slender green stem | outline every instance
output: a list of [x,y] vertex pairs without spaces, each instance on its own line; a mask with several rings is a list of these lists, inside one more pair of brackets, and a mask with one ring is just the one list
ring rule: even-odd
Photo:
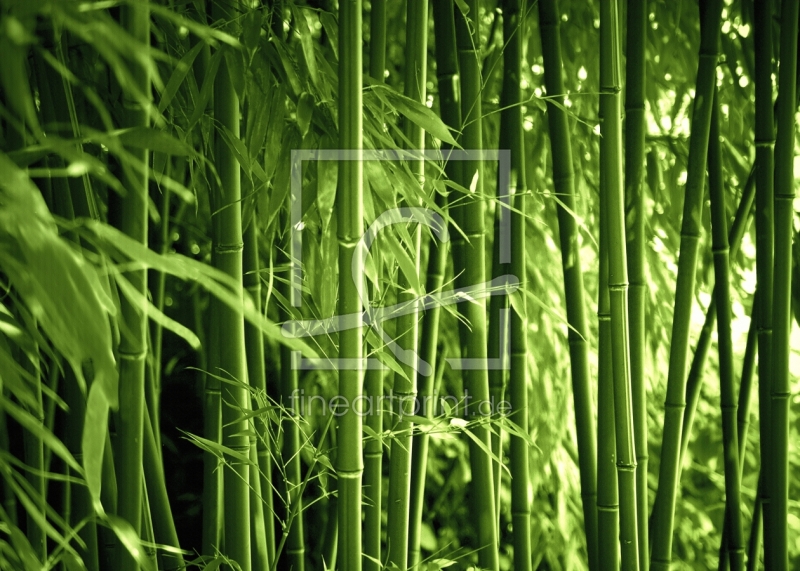
[[771,377],[769,415],[769,436],[772,448],[767,459],[771,513],[765,535],[771,535],[772,569],[785,570],[789,568],[788,551],[788,506],[789,480],[788,475],[790,387],[789,359],[790,354],[792,273],[793,262],[792,247],[795,190],[794,173],[796,93],[799,2],[784,0],[781,7],[781,20],[779,90],[777,105],[777,134],[775,147],[774,212],[774,276],[772,306],[773,324],[773,337],[770,352],[770,371]]
[[[754,44],[756,68],[755,75],[755,93],[756,195],[755,223],[756,237],[756,269],[759,294],[759,311],[755,317],[758,329],[759,419],[770,418],[771,367],[773,287],[774,170],[775,132],[773,97],[773,33],[772,0],[765,0],[754,5]],[[759,485],[760,500],[757,504],[764,516],[764,528],[768,529],[771,513],[770,488],[766,477]],[[768,421],[760,423],[760,450],[762,465],[768,465],[772,444]],[[767,532],[764,536],[764,560],[767,568],[772,568],[772,535]],[[750,536],[758,543],[761,533]]]
[[[465,199],[458,218],[466,240],[459,233],[453,242],[456,282],[457,287],[483,283],[485,279],[484,179],[482,162],[478,160],[462,161],[461,185],[474,190]],[[483,148],[482,137],[482,120],[480,63],[479,0],[468,0],[469,12],[466,16],[458,11],[455,16],[457,42],[462,91],[461,110],[464,123],[462,134],[462,148],[472,151],[479,151]],[[470,441],[470,463],[472,474],[470,497],[474,517],[477,521],[478,560],[481,567],[496,571],[499,567],[497,522],[494,495],[485,491],[494,489],[491,458],[486,451],[491,450],[490,431],[484,423],[473,428],[475,439]],[[486,310],[483,302],[459,304],[459,313],[469,326],[460,328],[462,358],[486,359]],[[464,385],[474,406],[468,412],[469,418],[478,419],[481,413],[475,403],[490,402],[488,372],[485,367],[463,371]]]
[[[383,443],[380,437],[371,437],[366,440],[364,455],[364,509],[365,513],[364,526],[364,557],[363,566],[366,571],[379,571],[381,558],[382,496],[382,483]],[[383,82],[386,60],[386,0],[373,0],[371,4],[370,39],[370,75],[378,82]],[[366,416],[366,423],[375,435],[381,435],[383,431],[383,399],[385,370],[373,368],[365,372],[365,390],[371,410]],[[383,274],[383,266],[377,263],[377,277],[380,284]],[[374,288],[370,299],[375,302],[379,292],[379,288]],[[413,450],[416,455],[416,442]],[[381,352],[381,348],[375,350]]]
[[627,251],[630,276],[629,305],[631,378],[634,418],[636,465],[637,518],[639,546],[639,566],[642,571],[649,570],[648,497],[648,451],[647,400],[645,377],[646,319],[647,282],[645,260],[645,231],[644,178],[646,124],[645,116],[646,52],[647,11],[645,2],[632,2],[628,4],[627,25],[626,89],[625,106],[625,186],[627,219],[633,220],[632,231],[627,232]]
[[[393,391],[396,418],[393,427],[394,437],[391,442],[389,487],[388,496],[387,561],[403,570],[408,567],[412,453],[413,442],[411,418],[417,395],[417,377],[419,373],[417,363],[405,364],[401,365],[402,372],[394,374]],[[409,0],[407,4],[405,96],[424,104],[426,91],[428,0]],[[419,309],[418,295],[410,289],[411,284],[419,278],[419,264],[421,241],[421,229],[418,225],[411,233],[412,242],[409,256],[414,262],[415,276],[407,276],[401,271],[398,276],[398,302],[410,304]],[[397,319],[397,342],[402,349],[416,356],[419,340],[419,311],[413,311]],[[410,149],[422,149],[424,145],[424,131],[410,120],[404,124],[404,133],[410,144]],[[424,161],[410,161],[409,166],[412,173],[421,183],[424,172]],[[419,206],[419,201],[411,206]]]
[[[561,17],[556,0],[540,0],[538,4],[543,48],[545,80],[548,96],[547,111],[553,162],[553,177],[555,192],[558,197],[557,211],[567,316],[573,397],[575,410],[584,522],[589,558],[589,568],[593,571],[601,569],[598,558],[597,450],[588,353],[589,345],[589,330],[585,309],[583,275],[580,259],[580,243],[575,213],[578,211],[568,118],[564,104],[565,89],[563,80],[560,27]],[[613,529],[607,527],[603,530],[613,534]]]
[[[149,412],[146,410],[144,420],[144,459],[143,468],[152,521],[154,539],[157,544],[179,549],[180,545],[173,517],[166,485],[163,466]],[[183,557],[179,551],[171,551],[161,554],[164,569],[169,571],[185,569],[185,565]]]
[[721,150],[717,92],[715,88],[710,129],[708,165],[712,223],[712,245],[714,257],[715,277],[714,295],[717,302],[717,313],[720,385],[722,417],[726,503],[726,514],[730,531],[727,548],[731,570],[744,571],[744,553],[740,501],[739,448],[736,420],[737,406],[735,394],[733,364],[734,359],[731,326],[729,248]]
[[[275,534],[272,487],[272,459],[270,427],[264,416],[259,415],[254,418],[254,427],[256,435],[256,463],[259,482],[251,481],[252,487],[260,490],[258,502],[264,505],[260,508],[253,506],[255,510],[261,510],[261,517],[255,516],[254,526],[262,525],[264,530],[264,545],[266,561],[265,569],[270,567],[275,555]],[[259,396],[253,399],[253,408],[258,408],[261,403],[267,404],[267,389],[265,365],[264,340],[261,331],[248,321],[245,325],[245,338],[248,378],[254,394]],[[245,231],[244,238],[243,267],[243,284],[253,300],[256,311],[262,312],[262,300],[260,267],[258,252],[258,240],[259,232],[258,217],[254,215]],[[254,551],[261,548],[253,545]]]
[[[120,300],[123,328],[118,351],[119,373],[119,399],[122,404],[116,417],[117,442],[115,446],[119,487],[118,515],[127,520],[138,535],[141,529],[143,477],[142,472],[143,450],[143,422],[145,411],[145,371],[147,348],[147,322],[143,307],[135,304],[121,295]],[[126,196],[109,204],[110,216],[117,227],[129,236],[144,244],[148,243],[148,151],[140,149],[129,149],[139,163],[125,166]],[[146,47],[150,43],[150,15],[147,1],[122,6],[122,24],[129,33]],[[148,111],[138,103],[129,100],[126,121],[128,127],[148,126]],[[143,298],[147,293],[147,278],[145,269],[126,272],[123,276]],[[134,68],[135,88],[149,97],[150,85],[149,69],[138,63]],[[139,566],[125,548],[118,549],[118,567],[121,571],[138,570]]]
[[[501,125],[501,148],[508,148],[510,152],[509,194],[515,208],[510,211],[511,235],[510,272],[518,278],[523,288],[527,288],[526,271],[526,198],[528,191],[526,183],[524,140],[522,127],[521,80],[526,2],[518,0],[505,0],[503,4],[503,27],[505,43]],[[532,570],[531,509],[528,494],[530,485],[528,444],[520,435],[511,432],[510,439],[511,483],[511,504],[514,553],[514,570],[527,571]],[[526,297],[523,289],[515,293],[510,316],[510,364],[509,395],[511,410],[510,420],[515,423],[524,435],[529,431],[528,374],[528,359]]]
[[[343,571],[360,571],[362,567],[362,495],[361,490],[363,470],[362,449],[362,417],[356,406],[362,394],[363,372],[355,368],[340,368],[338,393],[349,406],[339,420],[337,461],[336,470],[338,479],[339,523],[338,562]],[[354,278],[363,275],[363,265],[360,256],[354,256],[357,245],[363,234],[363,166],[361,160],[340,162],[336,206],[338,225],[339,259],[339,290],[338,315],[362,312],[360,285],[355,283]],[[362,0],[345,0],[339,3],[339,148],[359,152],[363,145],[362,122],[363,113],[362,90]],[[363,332],[361,326],[339,333],[339,357],[360,363],[363,353]]]
[[702,17],[700,56],[691,126],[690,146],[682,225],[668,374],[661,459],[655,507],[651,557],[651,568],[655,571],[668,570],[672,557],[672,543],[675,507],[680,473],[681,432],[685,407],[686,381],[686,369],[689,341],[689,328],[693,304],[703,205],[703,195],[713,94],[716,77],[722,2],[718,0],[711,0],[701,6]]
[[[245,355],[244,321],[242,312],[217,303],[217,320],[219,339],[218,370],[212,372],[226,379],[221,385],[222,413],[222,442],[224,446],[249,458],[250,441],[248,434],[248,422],[243,419],[243,413],[251,408]],[[213,244],[216,266],[234,280],[237,296],[244,297],[242,252],[243,248],[240,167],[235,155],[222,134],[218,132],[215,137],[215,164],[221,185],[215,189],[214,205]],[[243,571],[250,571],[251,567],[249,465],[231,457],[226,459],[223,480],[223,515],[225,554],[238,563]],[[227,130],[235,140],[240,137],[240,118],[239,101],[234,87],[227,60],[223,57],[214,85],[214,118],[218,128]],[[215,19],[231,23],[226,25],[227,31],[236,33],[236,4],[228,5],[214,4],[212,14]],[[221,46],[217,49],[229,49]]]
[[622,172],[622,148],[619,27],[618,4],[616,0],[602,0],[601,5],[600,24],[600,104],[602,108],[601,133],[601,169],[606,172],[602,176],[600,210],[607,226],[608,278],[611,318],[611,347],[614,395],[616,458],[619,491],[620,535],[622,569],[639,570],[639,554],[636,482],[636,461],[629,347],[628,314],[628,281]]

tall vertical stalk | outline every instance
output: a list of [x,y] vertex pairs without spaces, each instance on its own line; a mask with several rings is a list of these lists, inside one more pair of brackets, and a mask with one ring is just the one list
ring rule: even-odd
[[774,214],[774,272],[773,295],[773,341],[771,349],[770,425],[769,429],[772,446],[767,464],[772,512],[769,527],[764,526],[772,540],[772,569],[788,570],[788,505],[789,483],[788,473],[790,385],[789,363],[792,310],[792,245],[795,189],[794,184],[795,115],[797,107],[796,93],[799,2],[783,0],[781,8],[780,62],[779,73],[779,95],[777,103],[777,136],[775,145]]
[[[460,102],[460,87],[458,81],[458,56],[456,48],[453,6],[450,2],[433,2],[433,12],[436,46],[437,78],[440,114],[444,124],[456,129],[461,123]],[[409,522],[409,565],[412,569],[419,564],[421,556],[420,549],[426,478],[429,435],[423,432],[414,436],[412,448],[411,501],[411,514]],[[420,347],[420,358],[431,365],[431,375],[422,379],[418,392],[418,400],[421,404],[420,415],[430,418],[435,414],[436,378],[441,376],[441,364],[437,358],[437,351],[440,309],[437,305],[426,311],[423,319]],[[446,245],[431,239],[429,248],[426,292],[430,293],[439,290],[443,283],[448,251]],[[460,163],[456,161],[448,161],[444,169],[449,179],[457,180]],[[447,198],[438,193],[435,197],[437,205],[444,210],[447,206]],[[442,146],[445,152],[451,147],[446,144]]]
[[639,566],[642,571],[649,569],[648,498],[648,438],[645,373],[645,330],[647,284],[645,262],[645,234],[644,177],[646,123],[645,119],[646,49],[647,12],[645,2],[632,2],[628,4],[627,33],[625,118],[625,178],[626,212],[633,223],[626,237],[630,283],[629,294],[630,353],[636,462],[637,517],[639,545]]
[[[339,372],[339,393],[349,405],[339,421],[337,467],[339,502],[339,537],[338,560],[343,571],[360,571],[362,567],[361,488],[363,471],[362,448],[362,418],[356,406],[362,393],[362,372],[355,368],[341,368]],[[339,290],[338,315],[362,312],[360,286],[354,278],[363,274],[363,263],[360,256],[354,256],[356,246],[363,235],[363,166],[360,160],[340,162],[336,203],[339,251]],[[362,0],[342,0],[339,5],[339,148],[360,152],[363,143],[362,126],[363,105],[362,96]],[[360,326],[339,333],[339,357],[360,363],[363,353],[363,334]]]
[[681,235],[667,386],[661,463],[659,471],[658,488],[653,517],[654,523],[651,558],[651,567],[654,571],[667,570],[671,561],[675,505],[680,473],[681,432],[685,407],[686,375],[690,324],[694,294],[703,205],[703,195],[713,94],[716,80],[722,1],[710,0],[701,6],[701,37],[700,56],[691,126],[691,133]]
[[[219,338],[218,370],[213,372],[227,379],[221,386],[222,412],[222,444],[248,458],[250,445],[247,420],[243,420],[243,411],[250,409],[250,395],[246,388],[247,378],[244,324],[242,312],[216,303]],[[213,243],[216,267],[235,280],[238,295],[244,297],[242,252],[243,248],[241,201],[240,166],[221,133],[217,133],[215,139],[215,162],[221,186],[216,189],[216,204]],[[251,567],[249,466],[228,457],[223,477],[223,513],[225,554],[239,564],[243,571],[249,571]],[[233,85],[227,61],[223,58],[214,82],[214,118],[218,128],[228,130],[233,138],[239,138],[240,130],[239,100]],[[236,5],[223,5],[214,3],[212,14],[215,19],[230,22],[225,28],[235,33]]]
[[[272,494],[272,463],[271,450],[269,445],[271,441],[269,425],[264,416],[259,415],[254,418],[256,465],[252,467],[251,484],[255,492],[260,492],[253,499],[264,506],[252,506],[255,530],[261,525],[264,531],[265,568],[269,568],[275,555],[275,535]],[[253,215],[244,233],[243,268],[243,284],[253,300],[255,309],[261,313],[262,307],[261,280],[258,247],[259,228],[258,217]],[[248,322],[245,326],[245,342],[249,383],[255,392],[261,394],[266,401],[267,394],[264,347],[264,340],[259,328]],[[253,553],[259,552],[264,557],[260,546],[253,545]],[[253,399],[253,409],[258,407],[257,399]]]
[[726,500],[726,514],[730,531],[727,548],[731,569],[735,571],[744,571],[744,554],[740,502],[739,449],[736,421],[737,405],[735,394],[733,364],[734,359],[731,326],[729,251],[721,149],[717,89],[712,102],[708,163],[712,226],[712,244],[715,272],[715,284],[714,293],[717,305],[718,345],[723,438]]
[[[713,296],[706,312],[706,317],[697,342],[689,371],[686,392],[686,408],[683,420],[681,452],[680,461],[682,463],[687,451],[695,415],[700,396],[706,359],[708,355],[717,314],[717,298]],[[733,221],[728,232],[729,258],[735,258],[739,250],[747,226],[755,195],[755,170],[752,170],[744,189]],[[758,314],[753,312],[754,317]]]
[[[485,282],[485,245],[483,175],[483,166],[481,160],[469,160],[462,163],[462,186],[473,189],[469,196],[465,196],[460,221],[466,240],[459,234],[453,242],[456,282],[456,287],[479,284]],[[461,108],[464,125],[462,131],[462,148],[473,152],[482,150],[482,123],[480,62],[479,0],[468,0],[469,12],[465,15],[459,11],[456,15],[456,35],[462,84]],[[486,491],[494,489],[491,458],[485,450],[491,450],[490,431],[484,423],[472,428],[475,439],[470,441],[470,462],[472,477],[470,496],[474,516],[477,520],[477,535],[480,566],[495,571],[499,568],[497,527],[494,494]],[[486,310],[483,302],[459,304],[459,312],[470,328],[460,328],[462,358],[486,359]],[[470,420],[480,420],[480,411],[476,412],[476,403],[489,402],[488,371],[483,367],[463,371],[464,385],[474,407],[467,413]]]
[[631,382],[628,323],[628,279],[625,232],[624,198],[622,174],[622,125],[621,110],[619,21],[617,0],[602,0],[600,7],[600,104],[602,108],[601,133],[601,145],[604,149],[601,168],[606,171],[602,179],[600,205],[601,217],[605,216],[608,234],[607,241],[611,328],[611,348],[614,395],[616,454],[619,492],[620,534],[622,569],[639,570],[636,480],[636,464],[633,422],[633,404],[631,400]]
[[[759,311],[756,315],[758,334],[759,414],[760,421],[760,451],[762,466],[768,465],[772,446],[768,422],[762,420],[770,418],[771,367],[773,286],[774,171],[775,131],[773,97],[773,68],[772,0],[765,0],[754,6],[755,94],[756,196],[755,222],[756,238],[756,269],[759,294]],[[759,511],[764,517],[764,528],[768,529],[771,513],[770,492],[768,478],[759,478]],[[772,534],[764,533],[764,561],[768,569],[772,567]],[[760,534],[754,534],[752,539],[757,540]]]
[[[143,448],[143,420],[145,412],[145,371],[147,348],[147,323],[144,308],[133,303],[124,296],[120,296],[121,314],[124,326],[118,349],[119,375],[119,399],[122,404],[116,417],[117,442],[115,458],[117,465],[116,471],[119,485],[118,515],[129,522],[138,535],[141,529],[143,479],[142,472]],[[142,244],[147,244],[148,228],[148,151],[140,149],[129,149],[138,162],[134,165],[126,165],[124,178],[127,194],[110,204],[109,211],[114,223],[121,231]],[[121,13],[122,23],[126,30],[143,45],[148,46],[150,41],[149,10],[147,1],[124,5]],[[142,102],[129,102],[125,121],[130,128],[148,126],[148,110],[143,107]],[[138,91],[149,100],[150,78],[147,67],[137,63],[132,69]],[[147,296],[147,278],[145,269],[126,272],[124,276],[142,297]],[[117,567],[123,571],[138,570],[139,566],[125,548],[119,548]]]
[[[508,148],[510,152],[509,194],[513,200],[513,209],[510,213],[512,248],[510,269],[525,289],[527,260],[525,234],[526,220],[525,207],[527,190],[525,172],[524,138],[522,129],[521,88],[521,77],[523,54],[525,2],[518,0],[504,0],[503,5],[504,55],[504,77],[502,97],[501,134],[501,148]],[[531,509],[528,492],[530,486],[528,444],[520,435],[510,434],[511,486],[511,504],[514,553],[514,568],[519,571],[530,571],[532,567],[531,521]],[[514,293],[515,299],[511,307],[510,324],[510,363],[509,396],[512,412],[511,419],[525,435],[528,431],[529,410],[527,394],[528,386],[528,361],[525,292],[521,290]]]
[[[616,465],[615,411],[612,356],[610,351],[611,327],[608,258],[608,235],[606,209],[601,208],[599,238],[598,314],[598,412],[597,416],[598,458],[597,470],[598,564],[601,569],[617,569],[619,565],[619,536],[620,532],[618,479]],[[601,144],[599,161],[604,162],[606,153],[605,147]],[[604,174],[601,170],[601,185],[605,185]]]
[[[387,538],[388,562],[404,570],[408,565],[409,529],[411,489],[412,435],[411,418],[417,394],[417,364],[401,364],[402,372],[394,374],[393,391],[396,418],[393,427],[395,435],[391,443],[389,488],[388,495],[388,534]],[[421,103],[425,103],[427,60],[427,28],[428,0],[407,0],[405,96]],[[397,342],[402,349],[417,354],[419,331],[419,311],[411,311],[397,320]],[[409,289],[413,278],[400,272],[398,276],[398,303],[412,304],[418,309],[417,294]],[[411,121],[406,121],[403,129],[411,149],[422,149],[424,145],[424,131]],[[411,233],[412,242],[410,256],[415,263],[414,270],[419,277],[421,229],[418,225]],[[409,166],[412,173],[421,184],[424,171],[424,161],[410,161]]]
[[[364,508],[365,512],[364,527],[364,571],[379,571],[381,558],[382,494],[382,477],[383,443],[380,438],[369,438],[365,444],[364,461]],[[370,27],[370,75],[378,82],[383,82],[386,62],[386,0],[372,0]],[[365,372],[365,390],[371,410],[366,416],[366,424],[378,436],[383,433],[383,409],[382,401],[385,370],[374,368]],[[377,270],[379,283],[383,274],[382,265],[378,264]],[[379,293],[376,287],[374,294]],[[416,442],[414,448],[416,453]]]
[[[287,522],[283,530],[286,540],[288,561],[294,571],[301,571],[305,569],[305,535],[304,531],[301,464],[300,452],[302,445],[300,426],[302,408],[297,405],[296,397],[299,389],[298,380],[298,371],[292,361],[292,349],[283,345],[280,349],[280,362],[281,378],[280,387],[283,406],[287,406],[289,418],[285,421],[283,426],[284,436],[282,455],[285,468],[285,495]],[[287,280],[281,280],[278,284],[278,288],[289,303],[289,308],[281,308],[281,320],[290,319],[290,308],[298,306],[300,292],[289,284]],[[290,234],[286,234],[286,242],[279,255],[279,263],[286,263],[287,268],[286,276],[291,275],[297,262],[294,253],[291,249]],[[281,227],[286,227],[286,216],[281,216]],[[293,513],[297,515],[292,518],[287,517]]]
[[593,571],[599,570],[598,549],[597,474],[594,418],[588,359],[589,329],[585,312],[583,275],[580,260],[580,243],[576,218],[577,206],[569,126],[564,101],[565,89],[563,79],[560,28],[561,17],[556,0],[540,0],[538,4],[544,61],[545,85],[548,93],[547,112],[553,161],[553,180],[555,193],[559,198],[557,211],[567,316],[573,397],[575,410],[584,522],[589,558],[589,568]]

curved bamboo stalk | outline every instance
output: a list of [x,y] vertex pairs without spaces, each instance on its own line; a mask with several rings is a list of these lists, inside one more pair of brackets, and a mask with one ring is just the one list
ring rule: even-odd
[[[688,376],[686,394],[686,408],[683,420],[680,462],[682,463],[687,451],[695,415],[700,396],[706,359],[709,351],[717,313],[717,298],[713,296],[706,312],[705,320],[695,348]],[[730,247],[730,258],[736,257],[749,221],[754,199],[756,195],[755,176],[756,172],[753,168],[747,181],[732,224],[728,233],[728,240]]]
[[694,294],[703,204],[703,194],[711,114],[711,104],[716,77],[722,2],[718,0],[711,0],[701,6],[702,18],[700,57],[691,127],[690,147],[682,225],[668,375],[661,462],[659,471],[658,488],[653,518],[654,522],[650,568],[654,571],[668,570],[672,556],[672,542],[676,496],[680,473],[681,432],[685,407],[686,379],[686,366],[688,351],[689,325]]
[[795,114],[797,107],[796,95],[798,28],[798,18],[800,14],[800,2],[783,0],[781,8],[780,65],[779,72],[779,95],[777,103],[777,133],[775,149],[774,210],[774,275],[772,316],[773,336],[770,351],[770,371],[771,377],[769,415],[769,429],[772,449],[765,465],[769,467],[767,478],[772,511],[765,536],[771,536],[772,570],[788,570],[788,530],[787,526],[789,483],[788,475],[790,375],[789,366],[791,323],[792,261],[792,244],[795,194],[794,181]]
[[721,397],[727,522],[730,531],[727,548],[731,570],[744,571],[744,553],[740,501],[739,448],[736,420],[737,409],[733,368],[734,355],[731,333],[730,280],[729,244],[727,237],[727,214],[725,204],[724,187],[719,124],[718,96],[715,88],[712,104],[708,164],[712,225],[712,246],[714,258],[715,276],[714,296],[717,301],[717,313],[720,386]]
[[[560,15],[557,0],[540,0],[538,4],[543,48],[545,81],[548,95],[547,111],[553,161],[553,180],[555,192],[558,197],[557,210],[567,315],[573,397],[575,409],[584,521],[590,570],[599,571],[598,551],[597,472],[597,450],[588,357],[589,341],[589,329],[585,312],[583,274],[580,262],[580,244],[576,219],[577,205],[568,118],[563,104],[565,91],[563,79],[560,32]],[[612,527],[605,527],[604,532],[614,533]]]
[[[363,372],[353,369],[339,369],[339,393],[349,405],[340,420],[338,430],[338,450],[336,470],[338,479],[339,523],[338,562],[343,571],[360,571],[362,567],[361,488],[363,471],[362,448],[362,418],[355,406],[362,394]],[[363,234],[363,166],[361,161],[341,161],[340,165],[336,203],[339,250],[339,290],[338,313],[344,315],[362,310],[361,293],[353,277],[363,275],[363,264],[359,255],[354,257],[356,246]],[[362,147],[362,66],[362,0],[346,0],[339,4],[339,148],[360,151]],[[363,329],[359,326],[339,333],[339,357],[359,361],[363,354]]]
[[[287,520],[283,527],[282,535],[285,539],[289,564],[294,571],[301,571],[305,570],[305,529],[303,517],[303,507],[301,463],[300,451],[303,446],[300,427],[302,420],[303,405],[297,406],[297,395],[299,390],[298,371],[293,362],[291,349],[285,345],[280,347],[280,386],[282,403],[287,409],[288,419],[283,422],[284,437],[282,453],[285,473],[285,497]],[[300,292],[289,284],[287,280],[280,280],[276,286],[289,303],[290,308],[280,308],[280,314],[282,321],[291,318],[290,309],[299,305]],[[291,244],[287,243],[278,254],[279,263],[287,265],[287,275],[291,275],[297,262],[291,249]],[[286,227],[287,217],[285,213],[280,216],[281,227]],[[290,236],[287,232],[286,242],[290,242]],[[295,514],[290,520],[289,514]]]
[[[483,192],[483,166],[480,160],[462,161],[462,187],[475,189],[465,200],[456,219],[467,238],[457,234],[452,243],[457,287],[485,282],[485,240]],[[462,132],[462,148],[472,151],[482,150],[482,126],[480,61],[479,0],[468,0],[469,12],[466,16],[459,11],[455,14],[456,34],[462,90],[461,108],[464,124]],[[489,428],[482,423],[473,429],[473,434],[482,447],[474,440],[470,440],[470,461],[472,476],[470,500],[477,523],[477,536],[480,566],[495,571],[499,568],[497,527],[494,494],[485,492],[494,489],[491,457],[484,451],[492,449]],[[470,327],[460,327],[462,357],[486,360],[486,311],[483,302],[459,304],[459,313]],[[472,420],[479,419],[475,403],[490,402],[488,372],[483,368],[463,371],[464,384],[473,405],[467,416]]]
[[[168,546],[179,550],[180,546],[167,491],[162,460],[155,437],[149,411],[145,411],[144,422],[144,455],[143,470],[152,521],[154,539],[157,544]],[[161,553],[163,568],[169,571],[185,569],[185,564],[182,554],[178,551]]]
[[[255,454],[255,462],[251,469],[251,483],[253,490],[251,497],[253,524],[253,530],[258,532],[260,546],[256,541],[256,536],[253,537],[253,558],[255,562],[257,553],[261,562],[256,568],[269,569],[275,555],[275,533],[272,494],[272,459],[270,446],[271,438],[269,425],[264,416],[259,415],[254,418],[255,443],[251,442],[251,455]],[[244,232],[243,271],[243,284],[253,300],[255,309],[261,313],[262,309],[261,277],[258,250],[258,242],[259,232],[258,217],[254,215]],[[249,383],[255,394],[261,394],[266,401],[267,393],[263,336],[259,328],[248,322],[245,326],[245,342]],[[251,403],[254,409],[259,407],[258,399],[253,398]]]

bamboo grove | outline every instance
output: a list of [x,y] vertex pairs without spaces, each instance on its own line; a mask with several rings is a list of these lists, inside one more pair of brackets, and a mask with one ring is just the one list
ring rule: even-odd
[[648,569],[789,570],[800,566],[798,417],[800,297],[795,203],[799,4],[796,0],[569,1],[565,0],[184,0],[0,0],[0,569],[69,571],[215,569],[253,570]]

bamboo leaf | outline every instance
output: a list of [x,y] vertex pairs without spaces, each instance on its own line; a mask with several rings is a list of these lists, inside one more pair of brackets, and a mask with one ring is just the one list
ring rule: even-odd
[[240,102],[244,101],[246,81],[245,80],[245,70],[244,53],[240,50],[235,50],[226,46],[223,50],[226,63],[226,68],[232,84]]
[[4,410],[24,428],[39,439],[56,454],[61,458],[72,468],[78,472],[81,472],[80,464],[77,462],[61,440],[60,440],[45,426],[40,421],[27,411],[19,407],[8,399],[3,399],[0,404]]
[[161,96],[157,110],[161,113],[169,106],[186,78],[188,73],[192,70],[192,66],[197,56],[205,45],[203,42],[197,42],[178,62]]
[[147,268],[161,271],[184,280],[191,280],[202,286],[228,306],[238,311],[242,311],[245,318],[260,329],[267,336],[302,352],[306,357],[318,356],[309,346],[295,339],[284,337],[281,333],[279,327],[255,309],[252,299],[247,295],[243,297],[230,277],[214,268],[185,256],[178,254],[161,255],[156,253],[112,227],[94,220],[87,220],[84,225],[98,240],[99,244],[110,252],[115,259],[133,259]]
[[298,126],[302,137],[305,137],[309,129],[314,108],[314,96],[307,92],[303,92],[298,101],[296,114]]
[[137,533],[131,524],[125,520],[113,514],[105,514],[103,518],[105,523],[113,530],[115,534],[122,544],[142,569],[146,571],[156,571],[151,559],[147,555],[140,541]]
[[195,108],[189,120],[187,131],[191,130],[204,113],[212,95],[214,82],[223,56],[223,50],[217,50],[212,57],[209,66],[208,70],[203,82]]
[[295,24],[295,29],[300,38],[300,42],[305,62],[308,69],[309,75],[314,86],[319,89],[320,83],[314,48],[314,43],[306,16],[303,11],[292,2],[291,7]]
[[336,59],[338,61],[339,56],[338,51],[338,25],[334,15],[325,11],[320,11],[319,14],[320,21],[328,37]]
[[461,148],[460,146],[452,136],[449,129],[435,113],[426,106],[403,95],[387,87],[380,85],[373,85],[372,88],[381,98],[381,93],[385,93],[385,100],[400,113],[415,124],[438,139],[457,148]]
[[104,513],[100,500],[100,494],[102,482],[102,464],[107,432],[109,403],[99,385],[93,384],[89,391],[86,408],[81,448],[83,455],[83,465],[86,481],[96,514]]
[[131,128],[119,130],[111,133],[111,135],[118,137],[122,144],[131,147],[146,149],[173,156],[193,157],[196,153],[192,147],[162,130],[148,127],[135,127]]
[[[317,185],[318,187],[316,201],[323,227],[323,231],[328,227],[335,203],[338,178],[338,162],[334,161],[326,161],[321,159],[317,161]],[[329,135],[324,135],[320,147],[322,149],[331,148],[334,143]]]
[[171,331],[186,341],[195,350],[201,350],[201,342],[195,333],[185,326],[169,317],[150,302],[148,298],[140,293],[121,273],[115,273],[115,280],[122,292],[130,301],[133,306],[144,308],[145,315],[150,318],[163,328]]

